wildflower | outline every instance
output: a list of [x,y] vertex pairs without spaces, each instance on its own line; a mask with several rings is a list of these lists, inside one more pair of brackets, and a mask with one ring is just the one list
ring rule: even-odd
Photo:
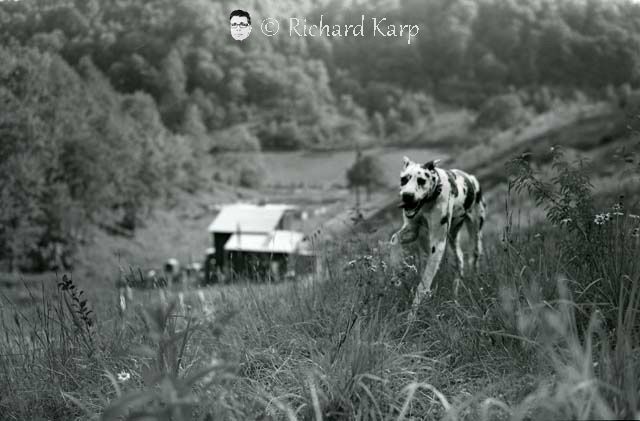
[[633,214],[629,214],[629,217],[633,219],[640,219],[640,216],[638,215]]
[[608,212],[605,214],[604,215],[605,222],[608,222],[610,219],[610,213]]
[[124,311],[126,311],[126,299],[124,295],[122,294],[120,294],[120,302],[119,302],[121,310]]
[[401,283],[400,279],[396,279],[394,283],[395,288],[396,287],[400,287],[402,285],[402,281]]
[[596,223],[598,225],[603,225],[605,222],[605,215],[603,214],[599,214],[595,216],[594,223]]
[[129,380],[131,376],[129,372],[125,371],[121,371],[123,372],[118,373],[117,377],[118,381],[123,382],[125,382]]
[[412,264],[409,264],[405,261],[403,261],[403,263],[408,269],[413,270],[416,274],[418,271],[416,266]]
[[614,204],[612,208],[612,209],[614,212],[615,213],[621,213],[623,209],[622,203],[618,202],[619,203]]

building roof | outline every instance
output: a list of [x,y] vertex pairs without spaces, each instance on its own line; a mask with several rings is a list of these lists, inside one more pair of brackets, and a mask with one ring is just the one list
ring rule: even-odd
[[280,204],[271,204],[259,205],[238,203],[236,204],[223,206],[220,212],[208,228],[208,232],[223,233],[268,233],[275,230],[283,215],[286,211],[297,209],[295,206]]
[[303,242],[304,234],[300,232],[294,231],[277,230],[266,234],[253,234],[237,233],[232,235],[226,243],[224,247],[225,251],[244,251],[251,252],[296,254],[311,255],[307,242]]

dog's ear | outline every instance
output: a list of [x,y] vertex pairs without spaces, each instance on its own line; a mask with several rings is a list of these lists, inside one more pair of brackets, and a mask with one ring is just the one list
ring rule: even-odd
[[437,159],[428,162],[422,165],[422,168],[432,171],[434,170],[436,165],[441,161],[441,159]]
[[411,162],[411,161],[407,156],[403,156],[403,161],[405,169]]

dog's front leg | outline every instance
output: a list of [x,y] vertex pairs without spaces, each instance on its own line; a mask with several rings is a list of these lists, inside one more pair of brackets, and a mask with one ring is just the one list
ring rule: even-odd
[[431,293],[431,285],[441,263],[446,248],[447,232],[449,221],[444,224],[431,224],[427,238],[424,239],[425,243],[421,243],[422,248],[428,253],[428,257],[421,281],[417,287],[411,310],[408,317],[410,321],[414,321],[420,304],[423,298],[427,295]]
[[402,245],[408,244],[416,241],[419,235],[419,225],[409,220],[405,216],[403,225],[400,230],[392,235],[390,243],[392,245],[390,257],[390,262],[392,266],[396,266],[400,264],[402,252]]
[[403,226],[400,229],[400,230],[393,234],[391,238],[390,243],[394,245],[401,244],[406,244],[414,242],[418,238],[419,232],[419,225],[416,223],[411,221],[405,217],[404,218]]

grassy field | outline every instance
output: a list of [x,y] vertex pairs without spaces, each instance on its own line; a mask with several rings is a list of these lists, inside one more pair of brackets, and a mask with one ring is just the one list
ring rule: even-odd
[[[454,301],[450,283],[453,275],[445,264],[436,279],[434,296],[424,303],[414,324],[407,323],[407,307],[425,261],[409,249],[400,263],[390,263],[388,239],[398,224],[396,220],[365,230],[346,231],[342,240],[323,248],[324,271],[289,283],[244,283],[197,289],[177,286],[167,289],[142,291],[112,288],[116,279],[138,276],[129,268],[151,269],[170,254],[186,261],[207,245],[206,229],[215,203],[260,198],[281,202],[295,195],[295,188],[314,193],[304,205],[325,205],[335,214],[349,204],[348,191],[317,184],[322,177],[332,177],[352,160],[352,153],[342,153],[331,167],[281,154],[266,157],[273,167],[288,168],[279,182],[314,167],[314,175],[293,189],[273,186],[258,194],[214,184],[206,194],[178,198],[172,209],[155,213],[133,239],[126,241],[95,232],[96,246],[82,251],[88,264],[71,278],[47,273],[29,283],[29,289],[0,289],[0,418],[10,420],[189,420],[325,420],[360,419],[408,420],[429,419],[470,420],[625,419],[640,418],[640,289],[640,219],[638,155],[625,151],[626,165],[620,165],[615,151],[638,140],[627,136],[586,152],[553,152],[543,160],[520,160],[514,170],[520,181],[510,188],[498,181],[487,194],[491,215],[486,224],[485,254],[479,272],[466,277],[462,295]],[[383,150],[390,163],[405,154],[432,159],[432,151]],[[595,160],[585,171],[572,161],[586,155]],[[505,137],[495,148],[511,159]],[[491,162],[494,174],[504,171],[504,161]],[[592,190],[583,175],[589,172]]]
[[422,306],[417,322],[408,325],[405,312],[423,264],[410,251],[399,265],[390,264],[387,240],[394,227],[385,226],[373,234],[349,233],[343,242],[325,247],[325,272],[288,284],[240,284],[200,290],[183,289],[144,291],[87,290],[76,281],[58,277],[59,290],[33,294],[31,306],[20,306],[2,298],[0,347],[1,407],[4,419],[147,419],[151,420],[278,419],[452,419],[602,419],[639,417],[640,344],[639,340],[640,212],[626,198],[622,204],[601,202],[581,190],[577,172],[572,179],[547,185],[549,197],[565,194],[577,199],[558,216],[547,209],[548,220],[524,227],[513,221],[518,209],[505,209],[503,229],[489,232],[481,271],[466,278],[463,296],[453,301],[447,267],[437,276],[435,296]]

